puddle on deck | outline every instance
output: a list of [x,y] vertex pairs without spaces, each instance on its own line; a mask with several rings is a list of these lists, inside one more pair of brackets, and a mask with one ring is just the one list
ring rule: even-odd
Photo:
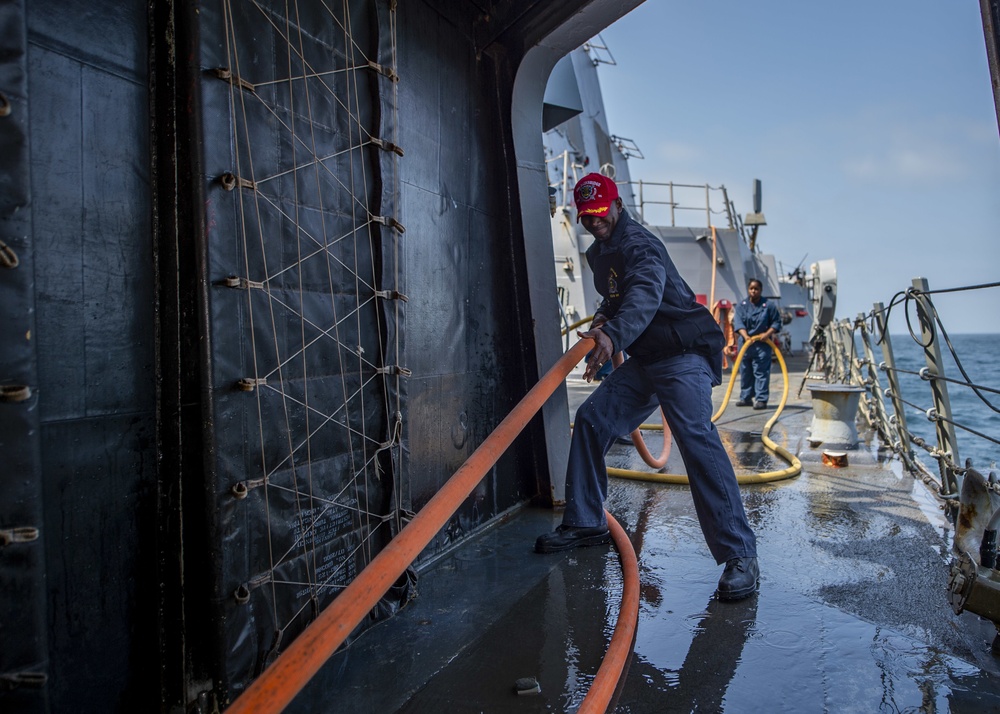
[[[867,442],[849,452],[850,468],[834,469],[821,465],[820,451],[804,445],[810,413],[797,403],[787,408],[770,437],[803,460],[800,477],[744,488],[744,503],[757,537],[762,576],[759,594],[738,603],[717,602],[713,593],[722,568],[714,563],[704,542],[687,487],[612,478],[607,506],[630,536],[639,557],[641,606],[635,648],[614,711],[624,714],[679,712],[1000,712],[1000,667],[989,651],[996,628],[973,615],[951,613],[946,594],[949,531],[935,515],[936,502],[918,492],[924,485],[886,464]],[[604,655],[620,608],[621,574],[616,551],[606,546],[538,556],[531,551],[535,536],[559,524],[558,512],[529,508],[462,547],[420,577],[418,598],[391,621],[374,628],[331,663],[343,675],[326,707],[300,705],[292,711],[372,713],[574,712],[581,705]],[[782,470],[787,464],[761,447],[759,433],[770,414],[730,408],[717,425],[738,472]],[[631,446],[614,445],[607,465],[648,471]],[[538,679],[540,694],[519,697],[513,685],[525,676]],[[663,472],[685,473],[675,448]],[[651,452],[659,453],[662,437],[657,431],[644,433]],[[582,391],[570,386],[571,404]]]
[[[838,588],[858,595],[855,599],[895,597],[925,583],[906,580],[906,564],[898,562],[896,571],[853,546],[860,526],[874,539],[918,537],[919,524],[889,525],[877,516],[866,524],[833,508],[828,498],[801,498],[810,489],[776,491],[749,504],[761,546],[762,580],[759,594],[738,603],[722,603],[713,598],[719,571],[710,558],[684,488],[615,481],[610,507],[631,535],[639,555],[641,604],[637,638],[627,677],[613,711],[624,713],[683,712],[979,712],[1000,710],[1000,679],[953,653],[966,645],[953,635],[954,626],[940,608],[928,609],[925,603],[945,599],[942,590],[905,599],[894,607],[878,607],[879,621],[853,607],[851,597],[838,603]],[[533,557],[550,560],[556,567],[462,650],[405,703],[399,712],[575,712],[590,686],[611,636],[619,606],[621,577],[616,553],[607,546]],[[542,691],[535,696],[518,696],[513,683],[521,677],[537,677]],[[799,527],[790,516],[823,525],[822,535]],[[879,582],[898,580],[893,591],[879,590]],[[893,562],[894,555],[882,553],[881,561]],[[978,643],[985,652],[989,640]]]

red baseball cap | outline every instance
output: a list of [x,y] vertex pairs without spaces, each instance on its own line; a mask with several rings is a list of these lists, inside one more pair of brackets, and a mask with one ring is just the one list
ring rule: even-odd
[[576,185],[574,191],[574,196],[578,214],[577,218],[578,222],[582,216],[589,215],[603,216],[607,214],[611,204],[620,197],[617,186],[613,180],[603,175],[596,173],[592,173],[583,177]]

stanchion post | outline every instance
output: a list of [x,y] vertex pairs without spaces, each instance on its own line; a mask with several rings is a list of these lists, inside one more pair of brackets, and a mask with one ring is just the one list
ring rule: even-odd
[[[942,353],[939,342],[936,338],[935,321],[933,308],[923,294],[929,291],[928,280],[919,277],[912,280],[912,286],[921,293],[916,297],[917,311],[920,325],[926,365],[931,374],[930,385],[935,409],[938,415],[950,420],[952,416],[946,382],[932,377],[936,376],[945,377]],[[951,463],[960,464],[959,455],[954,427],[949,421],[934,420],[939,449],[949,456]],[[947,492],[941,496],[957,498],[961,484],[958,476],[945,459],[938,459],[943,488]]]
[[839,381],[842,383],[850,384],[851,378],[851,366],[853,354],[853,350],[850,344],[850,332],[847,319],[839,321],[838,325],[840,352],[840,374]]
[[841,383],[846,383],[849,379],[849,366],[847,352],[844,335],[844,320],[831,323],[831,332],[833,347],[835,368],[834,373],[835,380]]
[[882,354],[887,380],[889,386],[887,393],[892,401],[895,420],[895,425],[899,440],[899,447],[898,452],[907,470],[912,472],[914,468],[914,456],[906,424],[906,419],[901,398],[900,388],[895,369],[894,356],[883,303],[877,302],[873,304],[877,326],[880,334]]
[[859,313],[855,321],[851,327],[845,321],[846,341],[848,348],[849,360],[848,364],[849,368],[849,376],[848,383],[860,386],[865,386],[865,379],[862,373],[860,359],[858,356],[857,345],[855,338],[855,329],[864,324],[864,315]]
[[833,321],[826,326],[827,338],[828,372],[832,382],[841,382],[841,374],[840,337],[837,321]]
[[890,425],[885,407],[873,349],[871,343],[871,336],[867,328],[864,316],[859,314],[859,321],[862,345],[868,369],[868,377],[864,384],[868,389],[868,399],[872,413],[869,417],[869,424],[877,429],[882,438],[891,444],[893,437],[890,431]]

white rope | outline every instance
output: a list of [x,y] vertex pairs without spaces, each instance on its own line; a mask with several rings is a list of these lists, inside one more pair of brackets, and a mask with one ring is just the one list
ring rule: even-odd
[[[363,353],[363,309],[373,310],[380,358],[392,365],[383,337],[383,315],[374,298],[387,290],[378,290],[375,240],[381,235],[392,241],[393,285],[381,286],[397,293],[400,287],[400,224],[389,216],[398,204],[398,117],[396,19],[394,2],[389,15],[392,52],[389,65],[375,63],[354,40],[347,0],[341,0],[342,21],[327,2],[322,3],[332,23],[342,31],[344,51],[328,53],[327,60],[344,66],[316,68],[306,59],[305,30],[299,21],[297,0],[285,0],[283,17],[255,0],[248,0],[264,17],[280,47],[287,50],[286,77],[254,82],[241,68],[233,6],[238,0],[224,0],[225,48],[230,69],[216,75],[229,82],[230,119],[233,130],[234,166],[226,190],[238,189],[238,222],[246,277],[226,282],[246,290],[246,310],[252,366],[243,380],[254,385],[268,555],[270,573],[258,585],[270,584],[272,626],[280,633],[289,623],[279,623],[277,585],[307,587],[311,603],[322,589],[343,587],[330,584],[361,552],[366,563],[372,556],[371,539],[390,517],[400,524],[402,495],[398,468],[392,468],[395,507],[390,515],[374,513],[368,500],[371,474],[381,484],[380,454],[385,451],[398,460],[402,430],[400,393],[399,332],[394,330],[395,367],[389,375]],[[313,441],[333,426],[344,430],[351,477],[334,496],[317,491],[313,471]],[[255,166],[250,130],[250,104],[263,109],[275,128],[286,133],[292,152],[290,168]],[[350,513],[361,541],[332,571],[317,561],[318,528],[332,512]],[[392,83],[392,142],[371,134],[361,120],[360,72],[375,72],[370,81]],[[321,345],[331,345],[339,365],[341,401],[335,405],[319,400],[311,388],[308,355]],[[314,116],[313,88],[318,88],[347,117],[347,145],[320,153],[316,129],[324,123]],[[391,205],[382,217],[372,215],[366,152],[372,145],[388,153],[391,169]],[[325,260],[332,321],[309,314],[303,266],[316,259]],[[282,554],[276,553],[270,523],[277,514],[271,491],[292,495],[298,534]],[[269,266],[269,244],[282,236],[265,235],[265,213],[294,227],[296,246],[294,263]],[[377,378],[383,389],[387,443],[365,432],[368,406],[363,398]],[[344,192],[335,199],[347,198],[352,228],[330,237],[327,185]],[[303,174],[311,169],[316,187],[321,234],[303,224]],[[277,567],[304,555],[306,581],[274,578]],[[298,321],[298,348],[279,342],[279,314]],[[354,280],[354,304],[341,316],[337,295],[343,293],[341,269]],[[276,288],[278,278],[298,269],[298,304]],[[286,453],[268,464],[268,435],[283,428]],[[290,394],[288,371],[297,361],[301,366],[301,395]],[[271,345],[257,344],[255,320],[270,321]],[[291,199],[266,189],[281,177],[291,181]],[[359,344],[344,344],[340,327],[353,319]],[[278,396],[283,416],[265,423],[271,393]],[[335,250],[353,238],[353,265],[348,265]],[[281,87],[288,86],[287,108],[268,96]],[[251,274],[251,250],[260,251],[253,262],[259,262],[265,278]],[[370,265],[363,266],[359,252],[366,239]],[[395,378],[395,410],[390,406],[388,385]],[[348,176],[344,177],[335,162],[350,161]],[[273,353],[274,365],[265,368],[267,352]],[[395,300],[396,326],[400,325],[399,300]],[[302,435],[292,425],[304,418]],[[343,97],[334,85],[343,77]],[[372,230],[377,221],[390,228]]]

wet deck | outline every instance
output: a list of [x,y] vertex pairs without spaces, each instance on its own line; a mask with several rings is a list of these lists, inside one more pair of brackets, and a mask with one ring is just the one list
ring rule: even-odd
[[[755,712],[1000,711],[1000,667],[989,651],[995,627],[968,613],[955,617],[945,597],[950,533],[939,507],[920,482],[901,472],[898,463],[882,459],[870,434],[851,452],[847,469],[822,465],[822,447],[811,448],[805,437],[811,421],[808,388],[796,399],[803,366],[792,360],[789,402],[770,437],[801,459],[804,473],[790,480],[742,487],[748,514],[757,534],[762,575],[760,593],[742,602],[722,604],[713,597],[720,570],[708,553],[686,487],[613,478],[607,506],[630,535],[638,555],[641,581],[640,619],[633,657],[614,712]],[[296,701],[291,710],[382,714],[393,712],[569,712],[578,707],[598,667],[615,624],[622,580],[615,550],[602,546],[543,556],[531,552],[535,536],[558,525],[560,514],[528,507],[442,559],[420,576],[417,599],[392,620],[377,626],[332,659],[321,676]],[[767,471],[785,466],[762,448],[758,435],[774,409],[762,412],[731,406],[717,423],[739,471]],[[614,446],[608,465],[641,468],[632,447]],[[518,697],[513,684],[521,677],[537,677],[541,694]],[[571,408],[591,387],[570,379]],[[772,406],[781,395],[780,369],[774,369]],[[665,471],[684,473],[675,449]],[[652,451],[659,449],[659,434],[649,434]]]

